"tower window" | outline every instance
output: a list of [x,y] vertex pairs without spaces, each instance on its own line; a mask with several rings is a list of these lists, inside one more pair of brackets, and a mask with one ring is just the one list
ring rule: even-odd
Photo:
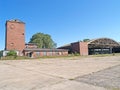
[[10,46],[14,46],[14,43],[11,43]]

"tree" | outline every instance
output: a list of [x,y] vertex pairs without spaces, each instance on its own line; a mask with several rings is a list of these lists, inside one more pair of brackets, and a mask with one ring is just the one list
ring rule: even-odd
[[87,42],[91,40],[89,39],[83,39],[83,42]]
[[0,51],[0,57],[4,56],[3,55],[3,51]]
[[42,33],[37,33],[33,35],[29,42],[29,43],[33,43],[37,44],[38,48],[55,48],[56,46],[56,44],[52,39],[50,35]]

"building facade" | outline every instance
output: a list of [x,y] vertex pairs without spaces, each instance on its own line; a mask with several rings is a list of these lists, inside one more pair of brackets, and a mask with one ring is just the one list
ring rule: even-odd
[[87,42],[74,42],[72,43],[71,43],[67,45],[57,48],[60,49],[68,49],[69,54],[74,54],[72,53],[77,54],[75,53],[79,54],[78,53],[81,55],[88,55],[88,46]]
[[100,38],[92,40],[85,42],[74,42],[64,46],[60,47],[57,49],[48,49],[38,48],[36,44],[32,43],[26,43],[25,45],[25,23],[19,20],[10,20],[6,21],[6,32],[5,39],[6,37],[5,44],[5,51],[3,53],[4,55],[8,55],[6,54],[11,50],[13,50],[17,52],[17,55],[22,56],[36,57],[47,56],[55,56],[68,55],[68,51],[70,53],[79,53],[81,55],[86,55],[101,54],[118,53],[120,53],[120,44],[114,40],[109,38]]
[[72,51],[70,52],[75,53],[79,53],[81,55],[88,55],[88,44],[85,42],[73,42],[75,43],[71,43],[71,49]]
[[24,49],[24,56],[27,56],[32,58],[36,57],[40,57],[51,56],[64,56],[68,55],[68,50],[62,49],[41,49],[35,48],[37,49],[33,48],[28,48]]
[[120,44],[116,41],[112,39],[108,38],[97,38],[99,39],[94,39],[88,42],[88,47],[89,55],[98,54],[107,54],[116,53],[120,53]]
[[120,44],[114,40],[109,38],[97,38],[99,39],[94,39],[87,42],[74,42],[69,44],[65,46],[59,47],[59,49],[68,49],[69,51],[69,53],[79,53],[81,55],[87,55],[102,54],[107,54],[116,53],[120,53]]
[[23,50],[25,47],[25,23],[21,21],[17,20],[9,20],[7,21],[6,22],[6,32],[5,39],[6,37],[5,44],[5,50],[17,50],[18,51],[20,56],[24,55],[23,54]]

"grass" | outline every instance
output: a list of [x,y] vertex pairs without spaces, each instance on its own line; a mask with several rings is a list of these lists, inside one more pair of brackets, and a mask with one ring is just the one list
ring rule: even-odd
[[12,56],[2,57],[1,60],[18,60],[31,59],[40,59],[38,60],[45,59],[56,59],[54,58],[58,59],[57,58],[68,60],[76,60],[81,58],[85,58],[88,57],[86,58],[93,57],[100,57],[113,56],[120,56],[120,53],[117,53],[113,54],[102,54],[94,55],[82,56],[78,55],[70,54],[66,56],[46,56],[42,57],[32,58],[25,56],[18,56],[16,57]]
[[21,56],[13,57],[15,56],[5,56],[7,57],[2,57],[1,60],[19,60],[30,59],[29,57]]
[[46,56],[35,58],[38,59],[52,59],[52,58],[54,59],[57,58],[55,59],[59,58],[64,59],[68,59],[77,57],[77,58],[81,56],[77,56],[69,55],[67,56]]
[[67,56],[46,56],[34,58],[32,58],[25,56],[16,56],[18,57],[11,56],[1,57],[1,60],[17,60],[30,59],[44,59],[57,58],[62,58],[66,59],[64,58],[75,57],[70,55],[69,55]]
[[74,78],[71,78],[69,79],[70,81],[75,80]]
[[120,56],[120,53],[113,53],[111,54],[103,54],[91,55],[89,55],[95,57],[99,57],[112,56]]
[[105,88],[108,90],[120,90],[120,88]]

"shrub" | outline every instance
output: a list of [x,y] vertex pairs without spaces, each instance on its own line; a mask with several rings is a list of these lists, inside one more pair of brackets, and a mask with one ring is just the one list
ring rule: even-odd
[[3,51],[0,51],[0,57],[3,56]]
[[17,56],[17,55],[16,51],[12,50],[8,52],[7,55],[8,56],[13,56],[15,59]]
[[80,56],[80,54],[76,52],[73,54],[76,56]]

